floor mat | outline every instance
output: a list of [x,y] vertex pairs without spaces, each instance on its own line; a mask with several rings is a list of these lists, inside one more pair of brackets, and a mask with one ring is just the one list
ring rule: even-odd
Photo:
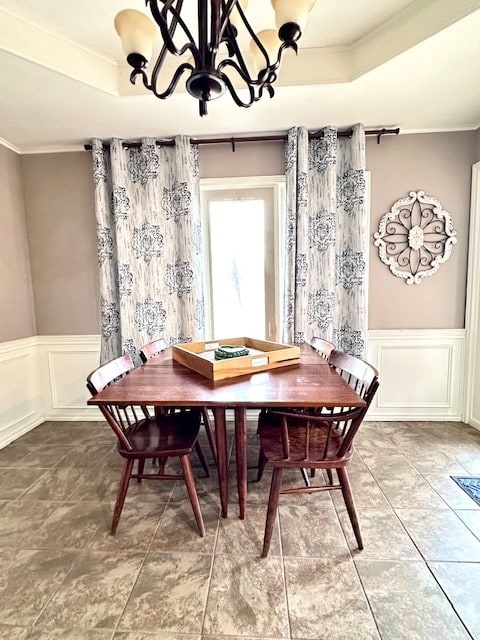
[[480,504],[480,477],[466,477],[450,476],[479,506]]

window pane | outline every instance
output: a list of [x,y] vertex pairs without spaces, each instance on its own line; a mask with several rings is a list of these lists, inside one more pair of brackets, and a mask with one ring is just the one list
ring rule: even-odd
[[256,199],[250,200],[235,200],[211,201],[209,213],[211,274],[212,282],[213,328],[215,338],[242,336],[265,338],[265,220],[264,201]]

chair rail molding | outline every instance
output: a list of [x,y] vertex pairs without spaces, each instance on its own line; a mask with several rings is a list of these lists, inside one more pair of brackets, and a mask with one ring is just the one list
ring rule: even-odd
[[438,329],[427,330],[371,330],[368,334],[368,353],[367,360],[379,370],[380,387],[367,416],[367,420],[435,420],[462,421],[464,405],[463,391],[464,385],[465,329],[442,330]]

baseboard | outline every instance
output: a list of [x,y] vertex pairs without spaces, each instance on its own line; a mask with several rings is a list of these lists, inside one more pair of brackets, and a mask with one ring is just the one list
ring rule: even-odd
[[480,431],[480,420],[474,418],[470,418],[468,422],[469,425]]

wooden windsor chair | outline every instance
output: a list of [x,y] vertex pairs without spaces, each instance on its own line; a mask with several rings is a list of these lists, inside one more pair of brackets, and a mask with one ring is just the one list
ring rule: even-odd
[[[200,407],[200,409],[203,424],[207,437],[209,445],[215,465],[217,464],[217,455],[215,442],[210,417],[208,413],[208,409],[205,407]],[[140,357],[143,363],[165,350],[167,346],[164,339],[158,339],[143,346],[139,352]]]
[[[143,479],[168,480],[184,480],[200,536],[206,535],[196,488],[190,457],[192,450],[196,449],[206,474],[209,474],[204,455],[198,442],[200,423],[200,411],[193,410],[167,414],[154,417],[146,416],[141,406],[112,404],[108,405],[101,404],[99,408],[116,436],[118,453],[124,460],[111,527],[111,535],[115,534],[128,490],[131,478],[136,478],[139,482]],[[87,378],[87,387],[94,397],[108,386],[131,372],[135,368],[130,355],[123,355],[97,368]],[[173,457],[179,458],[183,474],[166,473],[164,467],[154,473],[144,473],[145,460],[157,459],[166,460]],[[138,473],[134,472],[134,462],[138,460]]]
[[[341,490],[359,549],[363,548],[361,533],[348,475],[347,467],[353,457],[353,442],[378,387],[378,374],[375,368],[358,358],[334,349],[329,356],[329,363],[365,401],[365,406],[360,408],[340,408],[324,413],[293,412],[288,410],[263,412],[259,418],[258,432],[260,441],[260,453],[257,478],[261,480],[265,466],[273,468],[262,553],[262,557],[267,557],[270,546],[280,495]],[[328,482],[316,485],[282,488],[282,476],[284,469],[321,469],[329,472]],[[338,482],[334,484],[332,470],[336,471]]]

